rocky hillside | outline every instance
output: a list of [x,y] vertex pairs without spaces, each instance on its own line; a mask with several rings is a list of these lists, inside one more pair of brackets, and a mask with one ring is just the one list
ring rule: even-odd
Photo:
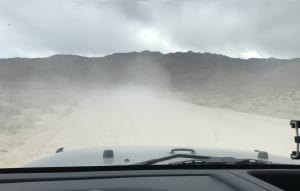
[[93,58],[70,55],[56,55],[45,58],[36,58],[32,59],[22,58],[0,59],[0,81],[2,85],[23,84],[39,83],[56,84],[79,84],[90,85],[92,84],[114,86],[115,85],[133,85],[148,86],[160,88],[165,88],[172,91],[178,97],[197,104],[227,108],[240,111],[256,113],[289,118],[300,116],[300,75],[298,75],[300,68],[300,59],[292,59],[288,60],[269,58],[271,59],[247,59],[231,58],[226,56],[208,53],[183,52],[164,54],[157,52],[142,51],[144,52],[119,53],[103,57],[97,57]]

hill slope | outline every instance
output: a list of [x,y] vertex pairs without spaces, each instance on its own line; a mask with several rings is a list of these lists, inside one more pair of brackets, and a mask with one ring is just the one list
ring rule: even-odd
[[68,86],[76,84],[105,86],[136,85],[167,89],[172,91],[174,95],[190,102],[208,106],[222,107],[239,111],[263,114],[287,118],[291,118],[300,116],[300,93],[300,75],[297,74],[300,69],[300,59],[281,60],[272,58],[268,59],[244,59],[232,58],[221,55],[206,53],[194,53],[194,52],[162,54],[158,52],[153,52],[146,51],[142,52],[120,53],[103,57],[91,58],[72,55],[57,55],[46,58],[42,58],[28,59],[22,58],[0,59],[0,82],[3,84],[37,83],[52,84],[65,84]]

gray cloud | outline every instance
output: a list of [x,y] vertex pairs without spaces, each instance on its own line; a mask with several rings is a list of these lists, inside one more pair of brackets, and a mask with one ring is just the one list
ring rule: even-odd
[[0,57],[13,57],[17,56],[28,57],[46,56],[57,53],[72,54],[78,54],[90,56],[96,56],[109,54],[116,52],[138,51],[147,49],[168,52],[193,50],[194,51],[220,53],[235,57],[300,57],[300,28],[299,19],[300,1],[294,1],[191,1],[87,1],[75,0],[71,1],[49,0],[29,0],[25,1],[7,0],[0,0]]

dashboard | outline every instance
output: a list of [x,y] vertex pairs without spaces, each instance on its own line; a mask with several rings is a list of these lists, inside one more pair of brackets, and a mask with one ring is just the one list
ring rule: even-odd
[[17,191],[92,191],[136,191],[140,190],[145,191],[174,191],[185,190],[230,191],[234,190],[251,191],[256,190],[260,191],[271,190],[297,190],[297,184],[300,179],[300,168],[295,166],[279,166],[275,168],[232,168],[214,168],[208,167],[202,168],[196,167],[172,167],[155,165],[150,167],[92,167],[60,168],[54,168],[0,169],[0,190]]

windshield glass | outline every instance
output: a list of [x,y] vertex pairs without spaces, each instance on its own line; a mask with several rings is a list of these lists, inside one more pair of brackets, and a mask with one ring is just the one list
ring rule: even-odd
[[[132,164],[176,154],[222,157],[232,157],[238,159],[258,159],[291,163],[298,162],[290,159],[290,153],[296,149],[294,141],[295,130],[290,127],[289,121],[300,119],[300,26],[299,17],[300,1],[142,1],[71,0],[67,1],[53,0],[30,0],[24,1],[0,0],[0,168],[17,167],[30,164],[55,166],[57,161],[62,165],[103,165]],[[181,160],[187,161],[196,158],[188,156]],[[95,162],[95,156],[100,156],[101,160]],[[173,162],[178,162],[177,158],[171,158]],[[107,162],[105,158],[114,159]]]

